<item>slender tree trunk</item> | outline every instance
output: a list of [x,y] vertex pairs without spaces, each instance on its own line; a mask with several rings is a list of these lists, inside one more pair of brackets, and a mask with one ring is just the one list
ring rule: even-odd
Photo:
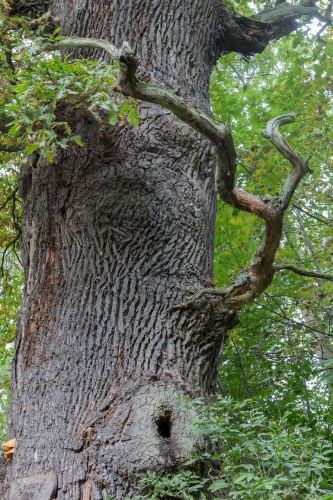
[[[169,112],[153,105],[140,104],[141,122],[137,129],[123,124],[110,127],[107,140],[101,138],[95,124],[89,122],[78,111],[64,107],[59,113],[83,139],[86,148],[75,147],[61,153],[52,166],[38,165],[35,157],[25,165],[21,180],[23,207],[23,254],[26,284],[18,331],[17,345],[13,368],[12,434],[17,440],[11,480],[54,471],[58,480],[58,498],[72,500],[86,497],[88,489],[93,486],[95,498],[101,498],[102,491],[119,499],[132,494],[138,478],[150,468],[162,472],[178,466],[196,450],[197,439],[188,427],[194,415],[179,404],[184,396],[208,396],[215,388],[220,343],[229,326],[229,319],[220,316],[208,305],[186,311],[172,309],[191,291],[210,285],[213,272],[213,247],[216,201],[214,181],[214,151],[208,141],[182,123]],[[51,12],[59,18],[65,34],[109,39],[118,46],[127,40],[140,57],[146,79],[158,80],[201,109],[209,110],[209,75],[218,50],[214,38],[216,17],[210,3],[199,0],[155,1],[102,0],[98,2],[80,0],[73,2],[55,1]]]

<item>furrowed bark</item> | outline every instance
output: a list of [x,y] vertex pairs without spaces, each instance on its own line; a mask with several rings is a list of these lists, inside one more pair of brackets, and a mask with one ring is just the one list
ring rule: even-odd
[[[298,20],[305,18],[309,21],[316,19],[325,25],[318,33],[318,37],[332,22],[331,15],[332,7],[330,3],[325,12],[321,12],[314,4],[312,0],[299,1],[296,5],[287,2],[283,2],[249,17],[244,16],[225,6],[221,0],[211,0],[211,6],[214,10],[214,16],[216,20],[214,27],[216,37],[213,49],[218,51],[211,54],[216,58],[226,52],[236,52],[246,56],[251,56],[262,52],[270,42],[277,40],[297,30],[298,26]],[[23,14],[32,17],[48,11],[52,6],[52,0],[26,0],[22,3],[18,0],[12,0],[12,14]]]

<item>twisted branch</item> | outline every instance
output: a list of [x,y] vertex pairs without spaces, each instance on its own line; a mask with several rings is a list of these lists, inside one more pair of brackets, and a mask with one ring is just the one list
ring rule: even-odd
[[322,279],[330,281],[333,281],[333,275],[322,273],[304,270],[292,265],[275,265],[274,264],[273,269],[275,273],[281,271],[286,270],[290,270],[295,273],[302,276],[315,278],[318,279]]
[[118,84],[114,90],[128,96],[141,100],[159,105],[171,111],[185,123],[207,138],[216,146],[217,154],[217,184],[219,194],[224,201],[236,208],[250,213],[265,220],[266,227],[265,235],[254,256],[253,263],[245,270],[236,276],[231,284],[223,289],[216,288],[200,290],[183,303],[175,306],[177,308],[185,307],[197,300],[204,295],[215,295],[223,297],[223,303],[230,309],[236,310],[257,297],[270,285],[275,274],[281,267],[273,265],[275,254],[281,239],[284,214],[290,203],[297,187],[301,180],[308,171],[307,161],[293,149],[280,132],[280,127],[295,121],[296,113],[289,113],[270,120],[263,134],[290,163],[292,169],[285,182],[277,202],[268,201],[235,187],[236,155],[232,134],[228,125],[219,125],[204,113],[190,106],[170,90],[160,85],[148,84],[139,80],[136,75],[139,62],[127,43],[119,50],[111,44],[105,41],[90,39],[65,39],[58,43],[46,45],[42,50],[58,50],[71,48],[75,49],[88,47],[101,49],[110,54],[112,58],[119,60],[120,68],[120,76]]
[[285,182],[277,205],[280,213],[284,213],[288,207],[299,183],[301,180],[309,171],[307,161],[293,149],[285,139],[284,139],[279,131],[280,126],[294,122],[297,115],[297,113],[290,113],[285,115],[280,116],[269,121],[266,128],[266,131],[262,132],[263,137],[267,138],[275,147],[292,165],[293,169],[288,176]]

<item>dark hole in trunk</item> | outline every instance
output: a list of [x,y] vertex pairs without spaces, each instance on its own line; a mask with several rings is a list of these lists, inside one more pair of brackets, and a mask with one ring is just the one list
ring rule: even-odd
[[156,421],[158,434],[162,438],[170,438],[171,436],[171,430],[172,426],[171,417],[171,412],[167,411],[163,415],[159,416]]

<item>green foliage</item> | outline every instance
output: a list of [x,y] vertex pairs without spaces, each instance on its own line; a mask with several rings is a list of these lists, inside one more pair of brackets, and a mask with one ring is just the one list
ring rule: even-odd
[[12,160],[13,155],[4,155],[0,155],[0,160],[3,160],[0,172],[0,208],[1,212],[0,223],[0,442],[7,440],[7,418],[9,406],[10,382],[9,372],[11,360],[13,355],[15,333],[18,310],[20,305],[23,280],[23,275],[20,262],[19,251],[21,236],[21,203],[16,187],[19,159]]
[[[241,322],[232,332],[223,353],[221,368],[221,390],[235,399],[231,423],[224,421],[225,429],[220,435],[229,451],[223,454],[223,479],[214,485],[228,487],[231,498],[333,498],[331,481],[332,407],[332,284],[321,280],[311,280],[286,272],[276,276],[271,287],[259,300],[242,311]],[[288,140],[306,157],[311,156],[312,175],[302,183],[286,219],[283,240],[277,256],[277,263],[292,263],[304,268],[333,273],[331,204],[332,200],[332,153],[328,146],[332,141],[332,34],[326,35],[326,44],[319,44],[302,32],[288,37],[249,62],[242,60],[236,55],[229,55],[221,60],[212,79],[212,103],[215,113],[222,120],[231,119],[239,152],[238,185],[261,196],[274,197],[280,190],[288,167],[277,152],[261,138],[260,131],[271,117],[295,110],[300,113],[298,121],[290,127]],[[262,228],[257,220],[220,204],[217,225],[216,282],[223,287],[233,274],[248,265],[262,235]],[[237,406],[237,400],[250,408],[247,421],[240,421],[245,412]],[[246,457],[247,463],[240,464],[240,456]],[[234,447],[231,438],[229,432],[234,432]],[[260,426],[255,432],[258,417]]]
[[[260,405],[256,405],[250,400],[234,404],[229,400],[220,400],[214,409],[218,408],[219,418],[216,422],[215,437],[221,439],[227,446],[221,457],[223,461],[222,473],[229,483],[229,498],[260,498],[264,495],[270,498],[315,498],[324,495],[333,495],[333,484],[331,478],[333,445],[318,434],[313,435],[313,429],[296,424],[292,426],[288,425],[288,415],[280,420],[273,420],[263,413]],[[217,483],[213,484],[210,489],[215,489]]]
[[227,499],[247,498],[252,499],[268,498],[273,499],[333,499],[332,467],[333,463],[333,446],[320,432],[314,433],[312,428],[300,424],[290,425],[287,415],[280,419],[273,419],[262,409],[261,404],[252,400],[235,401],[230,398],[219,397],[216,402],[206,406],[200,401],[192,402],[200,416],[195,425],[198,433],[208,436],[213,443],[217,443],[221,453],[196,455],[184,465],[190,466],[207,463],[216,476],[203,481],[188,469],[175,474],[168,474],[160,478],[154,473],[150,473],[142,482],[142,488],[149,492],[133,497],[137,499],[149,499],[176,498],[186,500],[210,498],[209,492],[214,493],[214,498]]
[[134,500],[157,500],[165,498],[173,498],[181,500],[193,500],[198,498],[205,500],[206,496],[202,491],[203,487],[207,480],[203,480],[199,475],[195,474],[189,470],[184,470],[177,474],[172,474],[170,473],[160,478],[155,472],[148,473],[147,477],[143,478],[141,482],[142,489],[148,492],[145,494],[134,496]]
[[275,7],[276,1],[266,0],[257,0],[254,2],[249,2],[246,0],[228,0],[224,2],[228,7],[235,8],[236,11],[245,16],[250,17],[255,14],[267,8]]
[[[289,461],[288,456],[279,455],[278,440],[271,436],[268,441],[274,460],[282,459],[277,468],[272,466],[270,476],[264,478],[274,490],[264,492],[259,471],[240,469],[242,486],[238,486],[234,475],[227,474],[222,477],[232,489],[231,498],[247,498],[241,488],[247,487],[249,498],[256,498],[257,487],[263,498],[333,498],[332,487],[327,481],[329,467],[323,476],[311,468],[314,464],[311,457],[323,456],[322,465],[331,465],[330,452],[332,441],[332,374],[332,282],[304,278],[286,271],[275,276],[274,282],[264,295],[243,310],[240,323],[230,334],[229,341],[223,351],[220,375],[220,389],[236,402],[249,400],[248,405],[265,418],[266,430],[260,430],[267,436],[275,427],[277,436],[284,441],[284,449],[290,450],[303,460],[303,465],[295,463],[287,475],[283,468]],[[325,37],[326,43],[319,43],[303,32],[292,35],[269,48],[264,53],[247,62],[232,54],[221,59],[212,78],[212,106],[217,117],[224,121],[230,118],[238,151],[238,185],[259,195],[274,198],[280,190],[289,167],[281,157],[259,134],[273,116],[293,111],[301,113],[295,125],[288,127],[288,140],[304,157],[310,157],[311,174],[298,189],[293,204],[286,217],[283,239],[276,259],[277,263],[291,263],[305,269],[333,273],[333,222],[331,214],[333,173],[331,148],[327,146],[332,143],[332,89],[333,69],[332,65],[333,45],[330,31]],[[248,265],[262,236],[263,225],[254,218],[220,204],[216,234],[216,281],[219,286],[226,286],[233,274]],[[251,460],[261,457],[265,462],[259,466],[261,471],[266,470],[264,449],[254,433],[250,440],[252,448]],[[243,436],[239,429],[236,440],[242,451],[249,436]],[[294,490],[287,493],[283,483],[285,476]],[[235,455],[227,456],[231,467],[236,466]],[[233,418],[238,419],[241,413],[238,408]]]
[[153,472],[141,481],[142,489],[147,492],[136,496],[134,500],[174,498],[186,500],[211,498],[209,492],[214,493],[214,498],[225,499],[256,499],[267,498],[276,500],[291,499],[295,500],[310,499],[333,499],[333,481],[332,477],[333,459],[333,449],[332,442],[328,441],[319,429],[314,433],[312,428],[300,423],[290,424],[288,414],[281,418],[272,419],[271,415],[263,409],[261,403],[251,399],[240,401],[219,397],[217,401],[207,406],[200,401],[190,403],[200,415],[195,424],[196,431],[201,435],[206,435],[222,451],[212,454],[206,452],[192,458],[184,466],[202,465],[206,463],[206,470],[211,470],[209,477],[203,480],[196,474],[187,469],[160,477]]
[[325,438],[332,441],[332,408],[330,403],[332,396],[332,385],[327,376],[331,371],[330,364],[326,364],[332,356],[331,337],[324,331],[329,329],[329,324],[323,324],[321,330],[314,321],[306,321],[301,317],[302,310],[296,311],[297,307],[295,299],[283,296],[284,284],[275,293],[281,292],[280,296],[267,294],[257,303],[244,310],[240,324],[230,334],[229,342],[222,354],[221,377],[225,393],[237,399],[251,398],[259,402],[268,414],[274,419],[287,415],[290,423],[306,425],[325,433]]
[[209,434],[212,439],[220,444],[222,452],[218,458],[221,462],[221,477],[213,482],[208,489],[212,491],[225,490],[225,498],[269,498],[273,499],[292,498],[296,499],[311,498],[318,498],[328,494],[333,495],[332,468],[333,446],[320,433],[314,434],[312,429],[300,424],[290,425],[287,416],[280,419],[273,419],[263,411],[261,404],[252,400],[234,401],[228,398],[219,398],[217,402],[205,409],[198,424],[198,430]]
[[41,49],[46,42],[51,43],[60,39],[57,29],[51,36],[46,33],[48,17],[44,16],[37,21],[32,21],[26,18],[9,18],[3,9],[0,13],[0,60],[2,67],[2,77],[0,101],[0,118],[5,117],[9,121],[8,128],[0,137],[2,146],[21,147],[27,155],[37,150],[49,163],[53,161],[59,148],[67,148],[70,141],[83,146],[80,136],[73,135],[69,123],[57,120],[57,108],[60,103],[70,105],[81,110],[93,118],[100,127],[117,124],[118,119],[127,120],[133,125],[138,125],[139,116],[133,99],[114,96],[111,92],[117,81],[118,71],[117,64],[107,64],[103,62],[86,59],[75,59],[70,56],[46,53]]
[[[279,193],[289,167],[279,154],[259,134],[271,117],[292,111],[301,113],[296,123],[288,128],[288,141],[305,157],[311,156],[310,165],[312,172],[303,182],[297,192],[292,206],[286,216],[283,238],[276,259],[276,263],[293,264],[305,269],[333,273],[333,220],[331,214],[333,174],[331,148],[327,147],[333,140],[331,122],[332,118],[333,44],[330,32],[325,38],[326,43],[319,44],[313,36],[297,33],[268,48],[264,53],[247,62],[232,53],[221,59],[212,78],[212,105],[217,118],[231,121],[238,150],[238,186],[260,195],[273,198]],[[281,416],[288,412],[288,420],[324,423],[329,437],[331,433],[330,422],[332,415],[329,402],[332,396],[329,380],[332,352],[332,282],[304,278],[287,271],[277,275],[268,291],[255,303],[243,310],[240,325],[231,332],[229,342],[223,353],[221,376],[227,393],[238,399],[250,397],[260,399],[267,408],[274,401],[278,401]],[[216,236],[216,281],[219,286],[226,286],[233,274],[248,265],[262,237],[263,224],[255,218],[220,204],[218,214]]]

